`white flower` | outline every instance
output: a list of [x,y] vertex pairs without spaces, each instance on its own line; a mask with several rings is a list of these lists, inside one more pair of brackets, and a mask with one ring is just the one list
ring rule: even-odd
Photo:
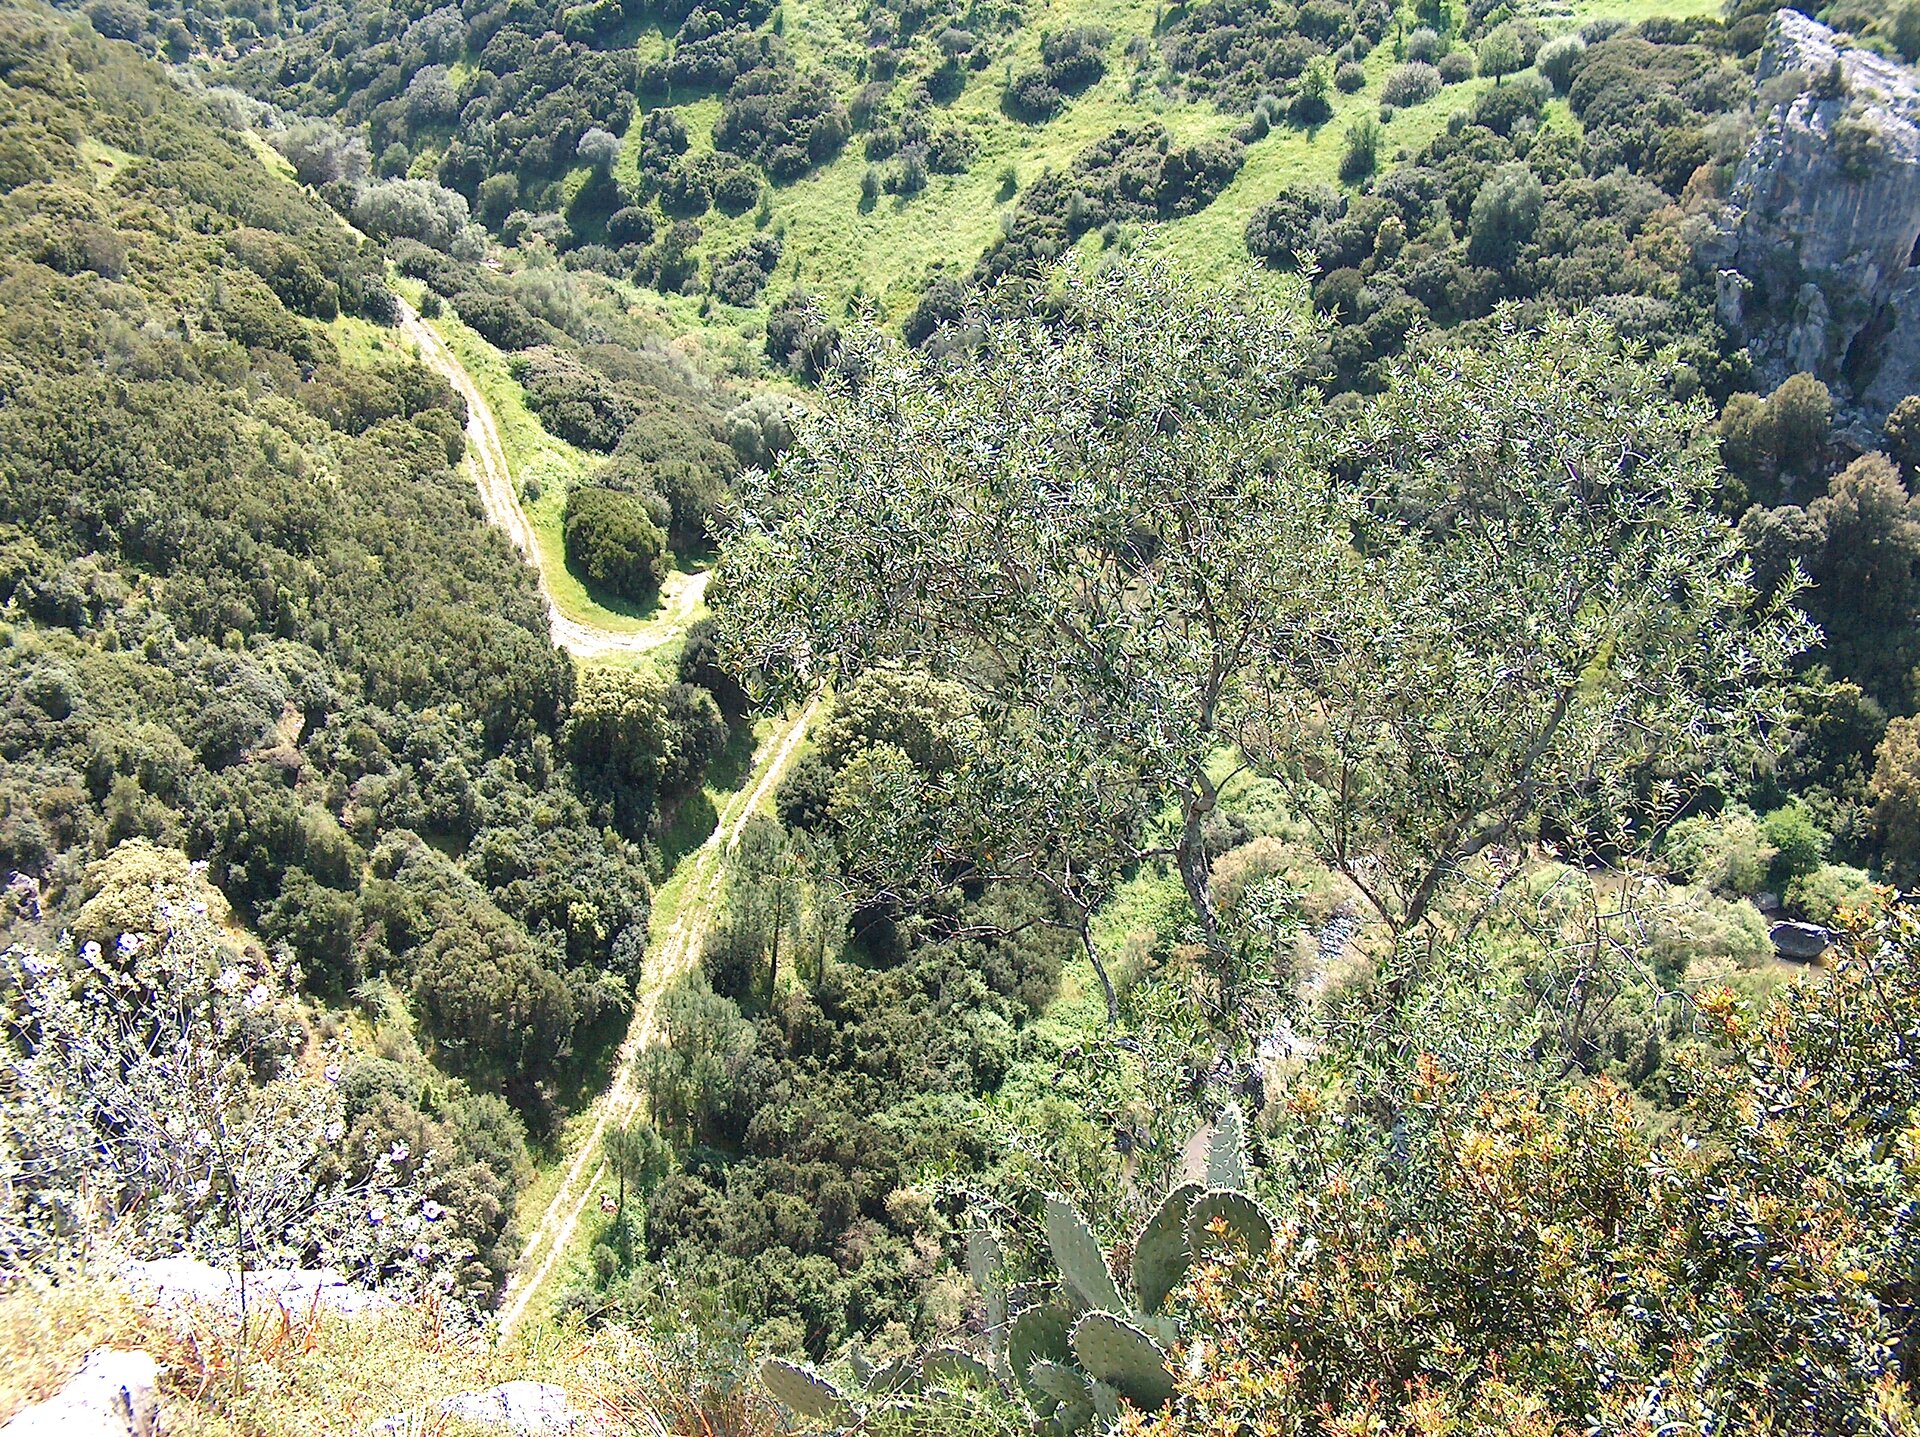
[[89,940],[82,946],[82,957],[89,962],[98,962],[102,956],[102,949],[100,944],[93,940]]
[[328,1084],[336,1084],[340,1081],[342,1074],[341,1066],[337,1063],[330,1063],[324,1068],[323,1077]]
[[409,1149],[405,1142],[396,1140],[392,1145],[388,1156],[392,1162],[397,1163],[404,1161],[409,1155]]
[[144,945],[144,935],[132,932],[122,932],[116,941],[116,948],[121,957],[127,957],[137,953]]
[[370,1225],[378,1226],[385,1222],[387,1214],[384,1206],[376,1205],[368,1212],[368,1220]]
[[423,1205],[421,1211],[424,1218],[430,1222],[437,1221],[446,1214],[446,1209],[435,1201],[428,1198]]
[[197,876],[204,876],[209,868],[209,862],[206,860],[197,860],[190,863],[190,871]]
[[208,906],[204,901],[195,899],[189,905],[189,909],[195,916],[204,917],[208,911]]
[[412,1249],[412,1255],[417,1262],[424,1264],[431,1259],[431,1250],[426,1243],[416,1243]]
[[222,991],[231,993],[237,989],[242,980],[242,976],[238,970],[228,966],[222,970],[217,980],[217,984]]
[[194,1184],[194,1194],[196,1199],[203,1201],[211,1195],[211,1182],[207,1179],[201,1179]]
[[264,984],[256,983],[251,988],[245,998],[245,1006],[250,1009],[257,1009],[266,1003],[270,997],[269,992]]
[[344,1122],[337,1119],[329,1123],[325,1131],[326,1140],[330,1143],[337,1143],[344,1137],[346,1129]]

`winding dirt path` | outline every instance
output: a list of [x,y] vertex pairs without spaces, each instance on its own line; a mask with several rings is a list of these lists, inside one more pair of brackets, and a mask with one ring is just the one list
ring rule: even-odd
[[[510,1337],[564,1259],[590,1201],[606,1174],[600,1144],[609,1126],[626,1126],[645,1102],[641,1068],[644,1053],[659,1037],[658,1009],[662,995],[699,957],[699,943],[722,897],[727,860],[752,813],[766,800],[800,747],[821,701],[817,693],[799,712],[777,725],[755,751],[749,781],[725,806],[708,838],[679,864],[675,877],[685,882],[671,922],[653,934],[646,963],[646,987],[615,1060],[611,1082],[591,1107],[592,1119],[532,1231],[500,1301],[500,1334]],[[683,633],[703,596],[707,574],[674,574],[664,587],[661,612],[640,632],[605,630],[563,614],[548,583],[537,536],[520,500],[494,414],[473,377],[436,332],[402,298],[400,327],[425,361],[447,379],[467,403],[468,455],[487,519],[505,531],[538,575],[556,644],[580,659],[642,653],[661,646]]]
[[671,641],[683,633],[703,596],[708,573],[671,573],[662,588],[660,612],[640,631],[605,630],[565,615],[556,601],[543,568],[537,535],[520,501],[494,414],[474,379],[433,328],[403,299],[398,297],[401,331],[417,346],[424,361],[445,377],[466,402],[468,457],[487,519],[504,531],[539,575],[540,590],[548,611],[554,644],[583,659],[645,653]]
[[646,1097],[640,1071],[642,1055],[659,1038],[658,1007],[661,996],[699,957],[699,942],[721,898],[727,858],[752,814],[771,793],[798,750],[821,701],[818,695],[767,736],[754,755],[751,783],[732,799],[704,844],[681,862],[687,885],[671,924],[654,936],[648,961],[649,985],[617,1056],[613,1081],[593,1107],[594,1120],[567,1167],[561,1183],[526,1242],[520,1261],[502,1297],[500,1331],[503,1338],[511,1335],[565,1255],[591,1198],[608,1171],[601,1157],[601,1139],[609,1126],[624,1127],[639,1111]]

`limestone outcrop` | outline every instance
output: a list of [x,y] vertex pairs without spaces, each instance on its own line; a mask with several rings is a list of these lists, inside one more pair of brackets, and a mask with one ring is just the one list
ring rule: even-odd
[[1920,73],[1872,53],[1845,46],[1833,31],[1795,10],[1781,10],[1771,24],[1757,74],[1762,95],[1787,95],[1760,117],[1758,130],[1737,170],[1724,217],[1704,256],[1715,266],[1720,317],[1753,354],[1758,388],[1769,389],[1794,372],[1808,370],[1830,385],[1845,421],[1874,430],[1898,401],[1920,385]]
[[[254,1269],[245,1275],[246,1299],[251,1308],[262,1310],[272,1304],[297,1317],[319,1310],[349,1316],[390,1307],[392,1300],[350,1284],[342,1274],[331,1269],[272,1269]],[[161,1306],[192,1303],[234,1312],[240,1308],[240,1279],[235,1272],[185,1255],[172,1258],[126,1262],[120,1274],[135,1291],[149,1297]]]
[[0,1428],[5,1437],[158,1437],[160,1426],[157,1390],[159,1367],[147,1352],[102,1349],[90,1353],[79,1371],[53,1398],[22,1410]]

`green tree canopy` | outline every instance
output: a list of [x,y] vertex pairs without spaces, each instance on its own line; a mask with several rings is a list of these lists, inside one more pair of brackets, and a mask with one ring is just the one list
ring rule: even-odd
[[[1200,828],[1217,795],[1206,762],[1222,741],[1224,713],[1274,628],[1311,601],[1314,574],[1329,566],[1341,529],[1324,463],[1329,427],[1306,389],[1315,364],[1315,320],[1250,286],[1193,297],[1178,276],[1154,269],[1114,269],[1093,280],[1067,276],[1045,297],[1005,304],[983,315],[979,346],[949,362],[902,351],[872,331],[846,337],[858,386],[830,391],[822,414],[802,423],[774,475],[744,481],[745,525],[723,558],[724,628],[758,665],[852,674],[878,661],[897,661],[963,685],[979,708],[972,753],[948,774],[949,853],[995,873],[1043,878],[1076,914],[1087,914],[1125,866],[1158,844],[1149,822],[1169,799],[1178,811],[1178,862],[1203,926],[1216,928]],[[883,773],[878,798],[899,784]]]
[[[977,348],[956,357],[909,356],[871,334],[848,336],[857,381],[831,392],[771,477],[746,482],[745,525],[724,554],[725,627],[735,647],[775,671],[848,673],[889,660],[954,681],[973,697],[971,723],[952,726],[973,749],[940,778],[934,879],[963,859],[972,871],[1040,879],[1082,917],[1132,862],[1171,855],[1226,984],[1236,978],[1210,891],[1202,824],[1219,799],[1216,759],[1229,748],[1280,780],[1333,863],[1357,881],[1396,932],[1420,924],[1466,859],[1547,816],[1586,852],[1623,839],[1640,783],[1715,761],[1774,713],[1770,682],[1801,639],[1792,615],[1757,610],[1733,534],[1711,503],[1718,473],[1701,414],[1676,403],[1599,321],[1557,322],[1537,333],[1503,332],[1488,350],[1443,350],[1403,369],[1355,430],[1339,432],[1312,388],[1321,330],[1304,309],[1245,287],[1201,292],[1147,266],[1060,278],[1049,292],[999,304],[979,316]],[[875,767],[871,802],[925,811],[924,780],[906,763]],[[899,823],[903,841],[928,848],[925,824]]]

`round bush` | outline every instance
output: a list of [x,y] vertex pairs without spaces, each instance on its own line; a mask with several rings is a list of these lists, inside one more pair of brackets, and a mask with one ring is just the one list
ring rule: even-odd
[[1432,27],[1420,26],[1408,34],[1402,48],[1402,57],[1405,61],[1437,64],[1441,57],[1449,51],[1451,42],[1441,37]]
[[582,580],[611,594],[640,602],[655,595],[669,568],[665,535],[651,520],[639,498],[609,489],[583,485],[568,490],[564,518],[564,540],[567,563]]
[[1462,49],[1451,51],[1438,62],[1437,69],[1444,84],[1452,85],[1473,78],[1476,73],[1476,66],[1472,52]]
[[1354,93],[1365,87],[1366,75],[1363,65],[1353,61],[1348,61],[1338,67],[1335,73],[1335,86],[1343,93]]
[[1441,72],[1431,63],[1416,61],[1395,66],[1386,77],[1381,92],[1383,102],[1402,108],[1422,103],[1440,91],[1442,84]]
[[1565,94],[1570,86],[1573,72],[1587,47],[1586,41],[1577,34],[1568,34],[1556,38],[1544,44],[1536,55],[1535,64],[1541,75],[1549,81],[1557,92]]

